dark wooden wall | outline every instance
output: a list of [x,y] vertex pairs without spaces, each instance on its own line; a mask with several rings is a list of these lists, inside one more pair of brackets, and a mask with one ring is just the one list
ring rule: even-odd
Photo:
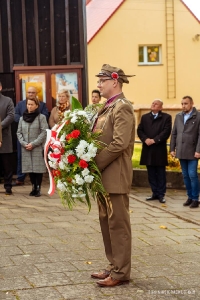
[[[80,64],[84,66],[82,74],[83,89],[82,92],[83,97],[82,101],[85,106],[87,102],[86,48],[85,1],[83,0],[0,0],[0,80],[3,85],[3,93],[6,95],[8,89],[13,99],[15,98],[14,85],[13,66],[17,65],[26,66],[43,66]],[[13,96],[11,94],[13,88]]]

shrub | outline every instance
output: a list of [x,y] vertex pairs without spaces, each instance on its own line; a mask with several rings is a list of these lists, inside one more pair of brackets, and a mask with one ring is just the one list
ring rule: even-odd
[[168,170],[172,170],[177,169],[175,170],[180,170],[181,168],[180,164],[179,159],[172,157],[171,154],[168,154],[168,164],[167,168]]

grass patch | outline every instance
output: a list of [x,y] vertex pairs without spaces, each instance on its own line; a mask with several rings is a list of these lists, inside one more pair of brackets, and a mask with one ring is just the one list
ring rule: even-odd
[[[144,165],[140,165],[140,161],[142,146],[142,144],[136,143],[134,146],[134,152],[132,158],[132,164],[133,168],[140,169],[146,169],[146,166]],[[169,166],[166,167],[166,170],[175,171],[179,171],[180,173],[181,169],[180,164],[178,159],[174,158],[173,159],[169,153],[168,155],[168,160]],[[169,152],[169,148],[168,146],[168,150]]]
[[140,169],[146,169],[146,166],[144,165],[140,165],[140,160],[141,154],[142,144],[140,144],[136,143],[134,146],[134,152],[132,158],[132,164],[133,168]]

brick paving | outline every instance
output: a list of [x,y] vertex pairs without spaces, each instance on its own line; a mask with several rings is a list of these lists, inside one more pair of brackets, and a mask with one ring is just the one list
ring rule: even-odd
[[29,196],[30,186],[28,180],[23,187],[13,187],[13,195],[5,196],[2,183],[0,187],[0,300],[62,300],[66,299],[75,300],[111,300],[186,299],[200,299],[200,208],[192,210],[182,205],[186,198],[184,190],[167,190],[166,204],[161,204],[157,201],[145,202],[145,197],[150,195],[150,188],[133,188],[130,197],[130,211],[132,231],[132,266],[131,281],[129,285],[112,288],[99,288],[90,276],[91,272],[104,268],[107,264],[105,257],[102,239],[99,225],[97,208],[95,201],[89,214],[87,207],[81,204],[71,211],[63,207],[57,193],[51,197],[47,194],[48,188],[48,180],[45,180],[42,189],[42,196],[38,198]]

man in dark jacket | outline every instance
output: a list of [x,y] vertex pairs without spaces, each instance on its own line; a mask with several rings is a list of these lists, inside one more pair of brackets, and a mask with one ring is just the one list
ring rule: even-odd
[[152,191],[152,196],[145,199],[147,200],[153,200],[158,199],[162,203],[166,202],[165,198],[166,188],[166,171],[165,169],[168,164],[167,155],[167,140],[170,136],[172,125],[172,120],[171,115],[162,112],[163,102],[159,99],[155,99],[151,106],[151,112],[147,113],[142,116],[141,121],[138,127],[137,132],[138,136],[143,143],[140,164],[142,165],[146,165],[148,173],[148,178]]
[[180,161],[184,182],[187,192],[188,200],[182,205],[186,206],[190,206],[190,208],[195,208],[199,206],[199,201],[198,203],[199,195],[199,183],[197,170],[198,164],[198,160],[200,157],[200,114],[193,105],[194,105],[193,100],[190,96],[184,96],[181,103],[183,112],[177,114],[175,120],[172,132],[170,147],[171,154],[174,158],[176,156]]
[[12,166],[12,156],[13,148],[12,143],[11,124],[14,120],[14,105],[12,99],[1,94],[2,86],[1,81],[0,83],[0,117],[2,129],[2,145],[0,149],[0,153],[1,165],[3,166],[4,182],[4,187],[6,191],[5,194],[7,195],[11,195],[12,193],[12,177],[13,173]]
[[[12,185],[16,186],[20,186],[24,184],[24,182],[26,174],[23,174],[22,172],[21,161],[21,145],[17,139],[17,160],[18,158],[17,167],[17,177],[16,182]],[[27,107],[26,106],[26,100],[22,100],[16,105],[15,110],[15,122],[19,123],[19,120],[25,111]],[[34,87],[32,87],[30,86],[27,91],[27,95],[28,99],[34,99],[37,95],[37,89]],[[40,113],[46,116],[46,117],[48,121],[49,114],[45,103],[44,102],[40,102],[40,108],[39,106],[40,112]]]

